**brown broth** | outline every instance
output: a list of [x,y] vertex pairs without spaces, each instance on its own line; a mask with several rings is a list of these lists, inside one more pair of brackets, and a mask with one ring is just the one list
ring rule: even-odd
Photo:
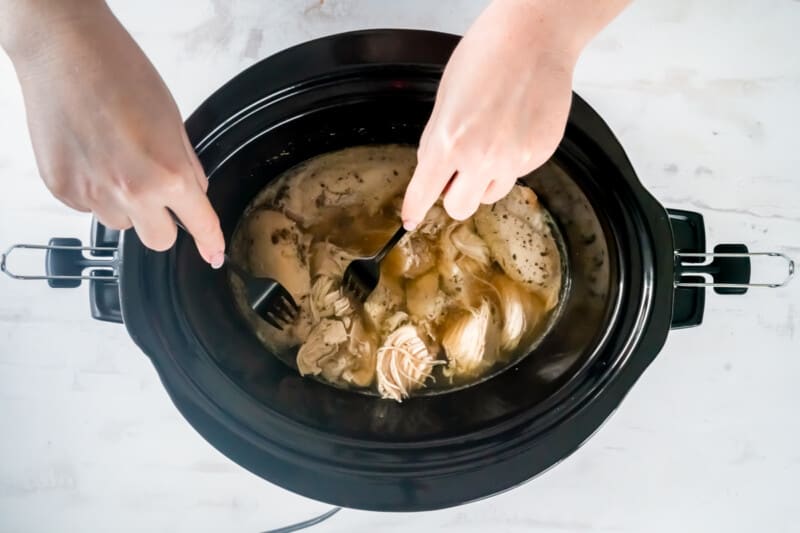
[[[326,241],[356,255],[369,255],[381,247],[400,225],[399,211],[404,191],[413,171],[415,148],[396,144],[354,148],[319,156],[288,171],[264,188],[244,214],[234,234],[232,253],[235,259],[248,265],[249,242],[267,237],[252,234],[244,229],[249,216],[258,209],[269,209],[281,212],[297,223],[313,243]],[[448,377],[444,374],[445,365],[436,366],[424,389],[415,390],[412,396],[453,390],[482,381],[496,374],[529,352],[540,340],[549,328],[560,306],[546,312],[544,301],[536,294],[525,291],[530,303],[527,318],[528,326],[518,346],[511,350],[500,350],[493,364],[486,366],[479,374]],[[341,196],[351,203],[338,208],[335,203],[325,204],[331,186],[303,187],[326,171],[326,158],[331,161],[334,169],[348,169],[348,157],[363,171],[387,180],[388,191],[377,188],[378,193],[368,198],[358,198],[357,189],[353,196]],[[247,308],[238,285],[234,282],[237,301],[264,345],[289,363],[297,355],[298,344],[261,321]],[[439,343],[453,316],[464,308],[461,294],[448,295],[443,318],[432,325],[433,343]],[[397,273],[399,249],[394,249],[382,265],[381,283],[398,283],[405,293],[409,280]],[[488,282],[474,284],[468,297],[474,304],[488,298],[496,314],[499,307],[496,288]],[[551,230],[562,258],[561,294],[559,300],[564,300],[563,287],[566,276],[562,241],[555,225],[550,223]],[[484,279],[505,274],[496,261],[492,262],[488,269],[478,276]],[[365,317],[363,305],[355,304],[355,312],[367,326],[371,321]],[[377,394],[375,380],[365,392]],[[436,263],[442,262],[441,249],[435,249]],[[333,386],[353,388],[341,382],[334,382]],[[337,178],[327,183],[347,182],[345,178]],[[439,358],[448,361],[444,350],[440,350]],[[408,312],[404,298],[401,309]],[[312,214],[316,208],[319,218]],[[363,161],[368,157],[369,165]]]

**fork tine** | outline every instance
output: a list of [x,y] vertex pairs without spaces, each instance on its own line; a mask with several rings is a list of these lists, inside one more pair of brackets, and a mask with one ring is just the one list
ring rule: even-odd
[[264,313],[261,317],[262,318],[269,324],[275,328],[279,330],[283,330],[283,326],[274,318],[268,313]]
[[289,306],[281,301],[276,301],[269,312],[273,317],[277,321],[283,326],[288,326],[294,323],[296,319],[296,316],[292,314],[293,312]]
[[355,282],[351,284],[350,291],[351,295],[358,301],[363,303],[365,296],[360,284]]
[[278,295],[278,301],[283,304],[287,312],[293,319],[297,318],[297,315],[300,314],[300,307],[289,292],[283,287],[281,287],[281,291]]
[[359,300],[362,300],[363,298],[364,293],[364,289],[359,279],[354,279],[352,285],[352,290],[353,292]]
[[275,312],[277,313],[273,313],[274,319],[279,323],[280,327],[279,329],[282,329],[292,323],[292,320],[286,316],[280,313]]
[[352,275],[349,275],[345,281],[345,286],[344,284],[345,289],[349,294],[352,297],[359,299],[358,290],[356,286],[357,285]]
[[291,321],[294,321],[297,317],[299,313],[299,308],[291,305],[292,304],[283,298],[280,303],[281,305],[281,309],[284,311]]
[[290,308],[294,309],[299,311],[300,307],[286,288],[281,285],[278,285],[279,292],[278,295],[280,299],[287,302]]
[[277,316],[280,312],[279,318],[283,318],[287,322],[291,322],[295,318],[296,314],[295,308],[291,306],[287,299],[279,295],[273,303],[273,310]]

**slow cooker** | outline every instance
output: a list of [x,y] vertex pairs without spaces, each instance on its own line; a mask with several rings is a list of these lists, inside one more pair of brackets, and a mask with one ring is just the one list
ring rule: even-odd
[[[213,271],[199,257],[190,238],[181,233],[173,249],[159,254],[144,248],[134,231],[116,232],[93,222],[89,247],[74,239],[53,239],[47,247],[46,276],[52,287],[73,287],[89,279],[91,314],[95,319],[123,323],[131,337],[152,362],[173,402],[192,426],[225,455],[260,477],[305,496],[345,507],[389,511],[414,511],[444,508],[483,498],[527,481],[571,454],[608,418],[661,349],[671,329],[701,325],[707,286],[722,294],[742,294],[750,288],[750,252],[741,244],[725,244],[707,254],[703,218],[699,213],[665,209],[644,189],[622,148],[604,121],[579,96],[574,95],[565,136],[551,162],[552,173],[535,172],[521,179],[534,189],[562,231],[569,260],[571,288],[559,319],[542,342],[519,363],[485,382],[446,394],[409,399],[401,404],[338,389],[300,376],[263,347],[238,310],[225,271]],[[440,75],[459,37],[426,31],[372,30],[329,36],[288,49],[251,66],[212,94],[185,122],[189,137],[210,180],[208,194],[229,240],[243,210],[260,189],[285,170],[318,154],[355,145],[393,143],[416,144],[432,108]],[[787,279],[758,285],[777,287],[789,282],[795,263],[780,254],[764,254],[787,261]],[[20,278],[7,263],[8,253],[2,257],[3,271]]]

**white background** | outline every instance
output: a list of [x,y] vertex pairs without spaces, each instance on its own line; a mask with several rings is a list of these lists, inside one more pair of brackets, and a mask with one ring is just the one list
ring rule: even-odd
[[[408,515],[344,511],[316,530],[334,532],[381,531],[711,532],[798,531],[800,499],[800,281],[785,289],[752,291],[745,298],[709,295],[703,327],[671,333],[665,348],[606,425],[577,453],[533,482],[487,501],[445,511]],[[255,532],[302,520],[329,508],[268,484],[230,462],[199,437],[174,409],[146,358],[135,347],[123,328],[90,320],[86,289],[55,291],[43,284],[16,282],[0,278],[0,532],[76,531]],[[800,158],[796,129],[800,119],[800,2],[795,0],[679,1],[639,0],[599,36],[583,56],[576,75],[576,88],[604,117],[618,135],[646,186],[667,206],[697,210],[705,215],[709,242],[746,242],[752,249],[784,251],[800,260]],[[341,0],[199,1],[116,0],[111,5],[154,62],[186,116],[215,88],[255,61],[292,44],[340,31],[373,27],[416,27],[463,33],[485,1],[399,2]],[[88,218],[64,208],[52,198],[39,180],[26,132],[22,99],[9,61],[0,57],[0,248],[16,242],[45,242],[52,236],[88,237]],[[777,275],[756,265],[754,275]]]

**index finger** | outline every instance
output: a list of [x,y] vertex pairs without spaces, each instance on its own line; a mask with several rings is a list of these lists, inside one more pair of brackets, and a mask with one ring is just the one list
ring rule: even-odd
[[428,149],[421,153],[417,166],[406,190],[401,215],[405,228],[410,231],[414,229],[423,220],[427,213],[437,200],[455,172],[454,168],[448,164],[440,155],[440,151]]
[[224,262],[225,242],[218,217],[209,200],[196,181],[192,180],[188,190],[171,201],[168,206],[180,220],[192,236],[201,255],[213,268],[220,268]]

